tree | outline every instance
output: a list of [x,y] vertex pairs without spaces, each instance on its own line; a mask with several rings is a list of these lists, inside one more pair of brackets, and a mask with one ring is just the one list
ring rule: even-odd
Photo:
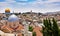
[[33,31],[32,36],[36,36],[36,32],[34,32]]
[[54,36],[59,36],[59,29],[57,23],[57,21],[53,18],[52,22],[53,20],[53,32]]
[[42,26],[43,30],[42,33],[43,31],[43,36],[48,36],[46,35],[47,33],[46,26],[47,28],[46,20],[44,18],[43,22],[44,26]]
[[42,29],[43,27],[43,36],[59,36],[59,29],[57,23],[57,22],[53,17],[52,21],[48,18],[47,20],[47,18],[43,20],[44,27],[43,25]]
[[33,31],[33,27],[31,26],[29,26],[29,31],[32,32]]

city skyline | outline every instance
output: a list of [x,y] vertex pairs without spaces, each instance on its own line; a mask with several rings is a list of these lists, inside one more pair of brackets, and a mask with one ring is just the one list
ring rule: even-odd
[[43,12],[41,13],[51,12],[60,11],[60,0],[0,0],[0,12],[6,12],[4,11],[6,8],[10,8],[11,12],[13,11],[20,12],[26,12],[32,10],[34,12]]

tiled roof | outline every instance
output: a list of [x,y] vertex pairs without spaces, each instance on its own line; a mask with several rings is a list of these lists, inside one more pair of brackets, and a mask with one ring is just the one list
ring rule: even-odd
[[34,33],[35,31],[37,35],[35,36],[43,36],[40,30],[41,30],[43,29],[39,27],[35,27],[33,31]]

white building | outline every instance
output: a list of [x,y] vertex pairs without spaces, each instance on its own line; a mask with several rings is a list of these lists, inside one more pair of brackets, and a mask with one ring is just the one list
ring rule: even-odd
[[15,36],[15,34],[9,33],[4,33],[4,32],[0,30],[0,36]]

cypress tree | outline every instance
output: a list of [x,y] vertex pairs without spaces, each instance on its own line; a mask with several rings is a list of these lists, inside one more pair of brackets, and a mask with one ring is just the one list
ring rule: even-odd
[[[59,36],[59,28],[58,28],[57,21],[53,18],[53,20],[52,21],[50,19],[45,19],[43,21],[44,26],[42,27],[43,28],[43,36]],[[53,22],[53,23],[52,23]]]
[[43,20],[43,25],[44,23],[43,30],[43,34],[44,36],[48,36],[48,22],[47,18]]
[[53,17],[52,23],[53,21],[53,35],[55,36],[59,36],[59,29],[57,23],[57,22]]

